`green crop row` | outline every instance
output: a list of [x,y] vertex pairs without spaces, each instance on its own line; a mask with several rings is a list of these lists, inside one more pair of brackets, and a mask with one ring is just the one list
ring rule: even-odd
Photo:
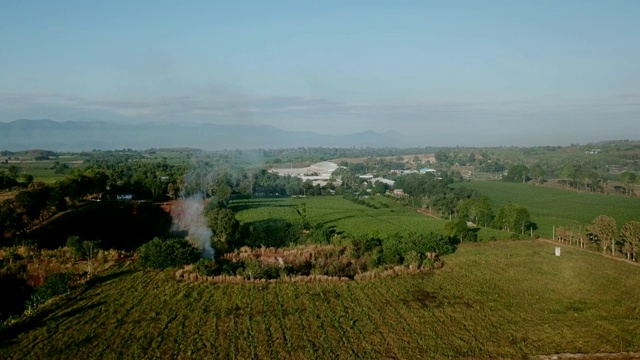
[[[364,200],[372,204],[376,204],[377,209],[357,204],[338,196],[320,196],[304,198],[262,198],[243,200],[234,200],[231,204],[231,208],[236,211],[238,220],[242,223],[248,223],[278,219],[293,222],[300,221],[300,216],[296,210],[305,205],[308,223],[334,229],[339,234],[357,236],[376,236],[385,238],[397,233],[424,233],[428,232],[443,233],[446,220],[432,218],[406,208],[390,199],[382,196],[373,196]],[[486,240],[490,238],[501,239],[509,238],[507,233],[493,229],[484,228],[479,231],[479,239]]]
[[335,359],[340,358],[518,358],[534,355],[562,353],[611,353],[639,350],[637,303],[629,299],[640,299],[640,267],[609,259],[573,248],[565,248],[559,258],[553,255],[554,245],[535,241],[520,241],[461,245],[457,252],[445,258],[445,269],[431,273],[366,281],[330,283],[219,284],[177,282],[171,271],[117,271],[93,282],[93,286],[69,297],[66,302],[55,302],[42,307],[42,313],[13,331],[1,332],[0,359],[64,359],[231,358]]
[[606,215],[615,218],[619,227],[631,220],[640,221],[640,199],[613,195],[590,193],[580,193],[573,191],[535,185],[492,181],[463,183],[458,185],[477,190],[484,195],[490,197],[495,208],[509,201],[528,209],[532,221],[538,225],[537,232],[546,237],[551,238],[553,231],[553,227],[583,228],[596,217],[600,215]]

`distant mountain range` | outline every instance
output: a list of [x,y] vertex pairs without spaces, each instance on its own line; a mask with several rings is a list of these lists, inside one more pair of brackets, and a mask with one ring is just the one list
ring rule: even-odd
[[193,124],[123,124],[98,121],[87,122],[20,119],[5,123],[0,121],[0,150],[17,151],[31,149],[41,149],[59,151],[77,151],[97,149],[105,150],[129,148],[135,149],[191,147],[207,150],[301,147],[383,147],[387,146],[400,147],[418,145],[407,142],[403,135],[395,132],[381,133],[369,131],[346,135],[323,135],[310,132],[291,132],[268,126]]

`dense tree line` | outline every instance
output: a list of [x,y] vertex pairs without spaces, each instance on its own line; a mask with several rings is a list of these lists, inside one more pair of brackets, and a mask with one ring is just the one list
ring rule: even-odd
[[566,227],[560,227],[556,230],[555,237],[557,241],[584,248],[589,248],[613,255],[622,254],[628,259],[634,261],[638,260],[637,256],[640,254],[640,222],[636,221],[630,221],[626,223],[619,230],[615,218],[604,215],[600,215],[582,230],[570,229]]
[[75,170],[63,180],[50,184],[39,182],[32,183],[26,188],[17,192],[15,196],[0,203],[0,240],[7,237],[11,238],[18,236],[30,227],[50,217],[58,212],[64,211],[82,201],[91,200],[116,200],[119,194],[131,194],[137,199],[162,200],[171,195],[171,189],[183,172],[180,168],[163,163],[141,163],[137,162],[129,163],[106,162],[99,164],[95,164],[81,169]]
[[95,194],[104,190],[106,176],[102,173],[96,173],[92,175],[78,174],[50,185],[39,182],[32,183],[28,188],[20,191],[11,199],[4,200],[0,204],[0,236],[5,237],[13,237],[22,233],[29,227],[49,217],[58,212],[65,210],[90,194]]
[[[415,174],[399,177],[394,187],[401,188],[412,199],[417,200],[422,207],[434,210],[444,217],[455,218],[481,226],[490,227],[516,233],[522,233],[538,228],[531,220],[527,209],[512,203],[506,203],[494,211],[491,200],[477,191],[460,186],[452,188],[450,185],[454,183],[454,178],[445,174],[441,177],[436,177],[431,174],[420,175]],[[474,237],[465,230],[455,230],[463,227],[458,223],[454,222],[449,225],[451,233],[463,236],[469,240]],[[416,201],[404,199],[409,204]]]
[[0,190],[5,190],[17,188],[26,188],[32,183],[34,179],[33,175],[29,174],[22,174],[21,168],[15,165],[10,165],[7,169],[7,171],[0,169]]

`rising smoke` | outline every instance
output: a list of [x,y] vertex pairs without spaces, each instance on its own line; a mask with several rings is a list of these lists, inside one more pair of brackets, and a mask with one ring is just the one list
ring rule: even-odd
[[[187,239],[200,249],[204,258],[213,259],[215,254],[214,250],[211,246],[212,231],[207,225],[205,214],[205,207],[207,195],[213,195],[218,196],[216,183],[227,174],[228,166],[235,164],[238,159],[233,157],[240,154],[233,151],[232,156],[227,154],[219,154],[217,158],[206,153],[195,152],[192,156],[193,162],[192,166],[185,174],[180,187],[180,196],[172,211],[173,231],[187,232]],[[245,165],[252,167],[263,164],[262,151],[249,151],[241,154]]]
[[188,240],[200,249],[203,257],[209,259],[213,259],[215,254],[214,250],[211,246],[212,231],[207,225],[204,212],[205,206],[205,198],[216,173],[215,168],[210,164],[194,158],[194,163],[191,168],[185,173],[183,183],[181,184],[180,195],[176,205],[172,210],[173,226],[173,231],[186,231]]
[[172,212],[174,230],[183,231],[188,231],[187,239],[200,249],[203,257],[209,259],[213,259],[215,254],[214,250],[211,246],[211,241],[212,231],[207,225],[204,213],[204,196],[201,192],[187,197],[181,197],[178,201]]

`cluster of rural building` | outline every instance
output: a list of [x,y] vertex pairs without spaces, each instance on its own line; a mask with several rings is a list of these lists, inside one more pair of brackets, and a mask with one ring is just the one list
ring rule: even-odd
[[[311,181],[314,185],[325,186],[331,181],[337,184],[341,183],[341,179],[332,176],[337,169],[344,168],[333,162],[329,161],[323,161],[304,167],[296,168],[292,167],[286,168],[276,168],[269,170],[281,176],[292,176],[300,178],[303,181]],[[393,188],[396,181],[371,174],[358,175],[359,178],[372,184],[379,182]],[[391,173],[397,175],[422,174],[430,173],[435,175],[437,170],[425,167],[418,170],[392,170]],[[392,192],[397,195],[404,195],[403,189],[393,189]]]

